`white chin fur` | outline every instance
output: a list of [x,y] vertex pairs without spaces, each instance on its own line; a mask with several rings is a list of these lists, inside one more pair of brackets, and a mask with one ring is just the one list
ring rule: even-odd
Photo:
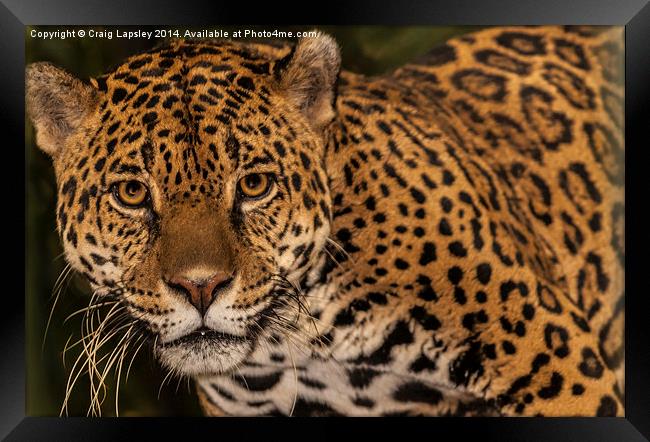
[[180,375],[195,376],[224,373],[234,368],[243,361],[251,350],[251,344],[247,341],[227,342],[200,342],[189,344],[183,344],[171,346],[157,345],[156,352],[159,360],[168,369]]

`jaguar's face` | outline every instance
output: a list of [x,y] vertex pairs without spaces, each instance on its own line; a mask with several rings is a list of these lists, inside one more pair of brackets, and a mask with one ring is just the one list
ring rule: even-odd
[[[162,363],[176,372],[191,375],[224,372],[241,362],[253,349],[260,334],[282,325],[270,315],[276,309],[290,310],[296,285],[318,266],[330,227],[330,198],[323,162],[322,126],[331,119],[331,90],[338,66],[338,54],[330,38],[323,37],[301,41],[293,53],[274,62],[234,45],[195,45],[179,43],[157,52],[136,56],[110,74],[86,86],[50,65],[34,65],[27,71],[28,107],[37,132],[38,144],[53,157],[58,182],[58,227],[69,263],[88,278],[97,295],[119,299],[134,320],[155,336],[156,352]],[[72,110],[44,112],[43,108],[76,105]]]

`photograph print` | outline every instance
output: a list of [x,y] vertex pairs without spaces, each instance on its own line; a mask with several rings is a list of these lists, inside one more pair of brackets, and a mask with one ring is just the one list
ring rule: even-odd
[[624,28],[620,26],[411,26],[215,27],[26,26],[25,31],[27,294],[27,416],[625,416]]

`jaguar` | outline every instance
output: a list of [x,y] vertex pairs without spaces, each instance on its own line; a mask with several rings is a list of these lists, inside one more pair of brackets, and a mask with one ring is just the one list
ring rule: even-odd
[[48,62],[36,62],[26,67],[26,104],[39,147],[51,157],[57,181],[57,226],[67,262],[88,280],[94,302],[108,302],[127,319],[114,335],[143,340],[171,375],[193,379],[198,400],[206,415],[383,416],[621,416],[624,412],[624,242],[623,37],[621,28],[572,26],[489,27],[451,39],[413,61],[375,77],[342,70],[337,41],[323,33],[295,41],[173,40],[129,58],[106,74],[85,81]]

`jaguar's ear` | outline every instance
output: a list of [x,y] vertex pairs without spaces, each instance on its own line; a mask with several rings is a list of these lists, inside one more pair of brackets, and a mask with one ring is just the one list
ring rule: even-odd
[[41,149],[53,157],[59,152],[67,139],[80,125],[88,114],[96,107],[98,100],[97,91],[90,85],[84,84],[81,80],[47,62],[38,62],[27,66],[25,74],[26,96],[26,105],[28,114],[36,130],[36,142]]
[[276,73],[279,77],[280,88],[295,106],[302,111],[313,127],[319,130],[334,118],[334,87],[340,68],[340,51],[334,39],[328,35],[318,33],[317,37],[308,37],[300,39],[291,53],[276,64]]

